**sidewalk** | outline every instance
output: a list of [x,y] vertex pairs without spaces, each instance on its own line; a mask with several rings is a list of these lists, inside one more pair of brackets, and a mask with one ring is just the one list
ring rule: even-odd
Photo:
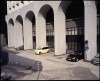
[[99,66],[94,65],[89,62],[85,62],[82,60],[81,60],[77,62],[70,62],[65,60],[68,54],[66,54],[59,56],[54,56],[54,53],[52,52],[47,54],[37,55],[34,54],[34,50],[28,50],[26,51],[21,51],[18,53],[17,54],[17,55],[25,57],[32,59],[37,60],[42,62],[43,68],[41,72],[33,72],[33,73],[23,77],[16,79],[19,80],[38,80],[36,79],[41,80],[98,80],[100,79],[99,74]]

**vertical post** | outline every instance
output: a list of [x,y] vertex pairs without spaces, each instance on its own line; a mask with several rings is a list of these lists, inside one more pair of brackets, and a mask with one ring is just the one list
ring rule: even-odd
[[26,21],[25,19],[23,26],[24,32],[24,47],[25,51],[27,49],[33,49],[33,40],[32,36],[33,38],[32,33],[32,22],[30,22],[26,17]]
[[41,47],[46,46],[46,23],[44,18],[41,18],[37,19],[36,17],[36,48],[37,48]]
[[15,42],[14,37],[15,37],[14,33],[14,29],[15,29],[13,24],[9,23],[7,26],[8,38],[8,47],[14,47],[15,46]]
[[66,52],[66,40],[65,35],[66,37],[65,30],[65,15],[63,14],[54,14],[54,27],[55,41],[55,55],[59,55],[67,53]]
[[15,48],[22,46],[23,46],[23,42],[22,29],[22,23],[20,23],[20,22],[16,20],[15,26],[15,30],[16,40],[16,47]]
[[84,1],[85,3],[85,40],[88,40],[88,44],[89,48],[86,52],[87,55],[84,55],[88,58],[85,60],[91,61],[93,58],[97,53],[97,17],[96,10],[95,1]]

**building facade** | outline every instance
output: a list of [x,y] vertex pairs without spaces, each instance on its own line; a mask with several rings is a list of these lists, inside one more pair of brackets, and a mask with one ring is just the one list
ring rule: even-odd
[[[97,38],[97,29],[100,30],[100,26],[97,27],[97,21],[99,22],[99,20],[97,20],[97,7],[98,1],[97,3],[94,1],[71,1],[67,0],[69,1],[7,1],[7,15],[5,16],[6,24],[7,22],[8,40],[8,47],[11,47],[16,48],[22,46],[24,46],[24,50],[33,49],[45,46],[49,46],[51,50],[55,52],[55,55],[60,55],[64,54],[69,51],[74,50],[79,50],[77,49],[84,50],[85,58],[87,60],[91,60],[97,53],[97,39],[99,39],[99,36]],[[99,41],[98,43],[98,49],[100,46]],[[98,30],[98,36],[99,34],[100,36],[99,32]]]

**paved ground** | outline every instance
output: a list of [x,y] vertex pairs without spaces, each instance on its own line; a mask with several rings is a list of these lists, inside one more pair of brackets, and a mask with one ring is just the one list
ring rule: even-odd
[[[85,62],[82,60],[81,60],[78,62],[70,62],[65,60],[67,55],[69,54],[65,54],[60,56],[54,56],[54,53],[52,52],[47,54],[37,55],[34,54],[34,50],[28,50],[26,51],[21,51],[18,53],[17,54],[17,55],[29,58],[43,62],[42,63],[43,67],[42,71],[34,72],[33,72],[30,70],[23,70],[25,69],[19,70],[19,67],[15,68],[13,65],[13,67],[11,66],[7,66],[3,67],[3,69],[5,68],[11,71],[16,71],[13,69],[17,69],[16,74],[13,73],[13,78],[11,79],[16,80],[98,80],[100,79],[99,74],[99,66],[94,65],[89,62]],[[22,73],[21,76],[17,76],[21,73]],[[10,69],[12,68],[13,70]],[[14,77],[15,76],[17,77]]]

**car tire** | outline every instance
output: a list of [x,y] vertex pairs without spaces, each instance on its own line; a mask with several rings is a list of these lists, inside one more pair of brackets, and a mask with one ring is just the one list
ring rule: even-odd
[[48,50],[47,53],[50,53],[50,50]]
[[42,52],[39,52],[39,56],[41,53]]

